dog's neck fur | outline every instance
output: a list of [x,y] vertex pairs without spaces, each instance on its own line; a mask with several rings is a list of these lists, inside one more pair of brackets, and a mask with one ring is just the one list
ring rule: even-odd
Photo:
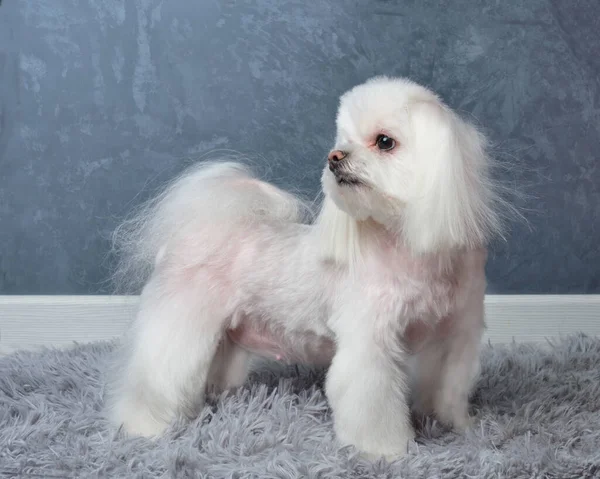
[[357,220],[337,207],[333,201],[326,197],[315,225],[317,229],[317,239],[323,258],[341,265],[345,265],[351,272],[360,268],[365,258],[374,253],[387,251],[403,257],[405,263],[413,265],[417,269],[442,272],[452,268],[456,258],[462,252],[458,250],[434,253],[416,253],[411,251],[401,238],[401,234],[392,232],[370,218],[365,220]]

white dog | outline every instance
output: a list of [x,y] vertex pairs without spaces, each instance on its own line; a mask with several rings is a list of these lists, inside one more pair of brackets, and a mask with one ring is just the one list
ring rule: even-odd
[[377,77],[342,95],[337,120],[337,139],[322,176],[324,201],[314,225],[303,224],[305,207],[296,197],[252,176],[245,168],[235,163],[202,164],[187,171],[116,233],[126,254],[121,265],[125,277],[146,279],[137,316],[125,344],[125,355],[112,390],[110,406],[113,422],[131,434],[158,435],[178,416],[194,417],[202,407],[207,384],[227,389],[245,382],[250,358],[256,354],[286,361],[327,365],[326,394],[331,406],[338,439],[370,457],[398,457],[405,453],[413,435],[408,404],[411,388],[417,409],[435,414],[442,422],[461,429],[469,424],[468,397],[479,367],[479,349],[484,323],[486,241],[501,229],[496,208],[499,200],[489,176],[484,137],[441,102],[433,92],[408,80]]

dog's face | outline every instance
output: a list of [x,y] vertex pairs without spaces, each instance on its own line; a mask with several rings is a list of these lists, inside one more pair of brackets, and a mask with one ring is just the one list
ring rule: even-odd
[[[406,242],[418,250],[424,251],[446,246],[451,243],[463,244],[480,241],[485,235],[481,215],[486,215],[486,192],[481,189],[485,179],[487,158],[484,151],[484,139],[477,131],[454,114],[433,92],[408,80],[378,77],[354,88],[341,97],[337,118],[337,138],[322,177],[324,192],[339,208],[358,220],[371,218],[404,234]],[[423,232],[423,223],[429,223],[432,227],[429,232]]]
[[323,178],[323,184],[325,191],[341,209],[358,219],[390,213],[396,215],[397,211],[384,211],[389,209],[396,210],[410,199],[416,166],[410,155],[411,141],[410,109],[418,101],[437,101],[434,95],[419,86],[406,81],[382,79],[378,78],[356,87],[341,97],[337,118],[337,136],[334,148],[330,154]]

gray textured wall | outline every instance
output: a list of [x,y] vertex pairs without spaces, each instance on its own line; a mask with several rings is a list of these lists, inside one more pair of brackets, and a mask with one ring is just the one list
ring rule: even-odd
[[533,231],[517,224],[507,245],[498,245],[489,265],[490,293],[600,293],[598,207],[600,203],[600,1],[530,1],[272,0],[238,1],[141,0],[5,0],[0,7],[0,294],[73,294],[106,292],[108,238],[118,219],[191,159],[217,147],[260,154],[271,179],[284,186],[295,185],[314,195],[324,155],[332,143],[337,96],[345,90],[375,74],[407,75],[438,90],[450,105],[476,117],[487,130],[501,158],[516,158],[523,168],[517,181],[530,196],[525,205]]

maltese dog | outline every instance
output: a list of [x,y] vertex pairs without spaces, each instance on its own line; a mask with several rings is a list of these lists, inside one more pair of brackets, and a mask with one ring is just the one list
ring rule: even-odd
[[327,366],[325,392],[332,409],[335,433],[341,445],[351,445],[368,458],[403,456],[413,438],[409,402],[420,412],[434,414],[439,421],[460,430],[469,425],[468,398],[479,368],[479,351],[484,325],[486,243],[501,228],[484,137],[426,88],[403,78],[376,77],[346,92],[339,101],[336,142],[322,174],[323,202],[314,222],[307,221],[307,206],[293,195],[253,176],[247,168],[235,162],[202,163],[189,169],[115,232],[123,254],[119,272],[124,278],[143,280],[139,309],[127,335],[108,401],[112,422],[132,435],[157,436],[177,417],[194,418],[203,407],[207,386],[223,390],[244,384],[251,359],[260,356],[287,362]]

